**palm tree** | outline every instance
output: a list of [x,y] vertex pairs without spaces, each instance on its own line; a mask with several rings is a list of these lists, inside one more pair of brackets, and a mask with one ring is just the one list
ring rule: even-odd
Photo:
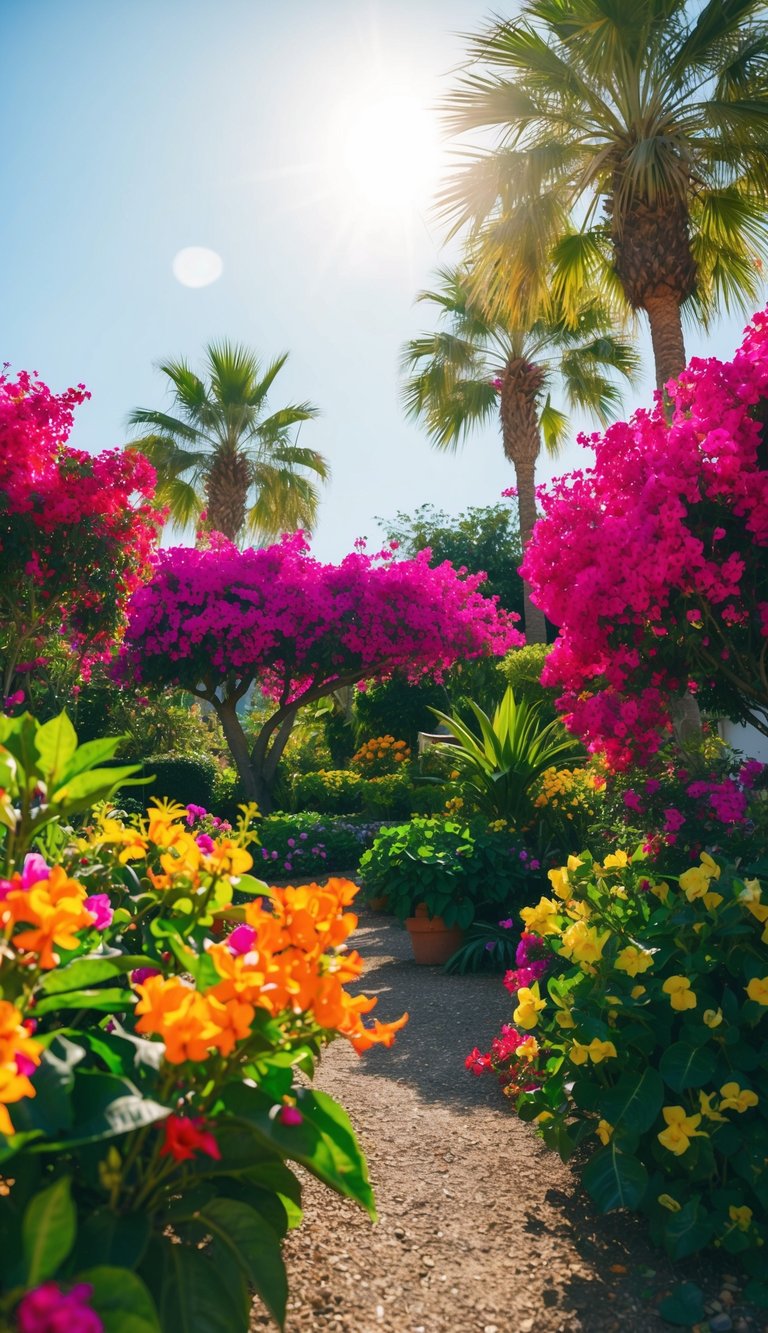
[[[549,303],[531,324],[518,326],[487,314],[469,292],[472,282],[467,272],[453,268],[439,269],[437,290],[421,292],[417,299],[436,308],[442,328],[408,342],[401,357],[406,377],[403,393],[407,416],[423,421],[434,447],[454,452],[474,429],[500,419],[503,451],[515,470],[521,540],[525,548],[536,520],[535,466],[543,444],[554,455],[563,443],[568,427],[568,416],[551,402],[551,391],[558,380],[567,406],[592,411],[603,424],[608,421],[621,402],[611,371],[632,379],[639,360],[628,344],[611,332],[611,319],[600,302],[583,302],[575,322],[568,321]],[[527,586],[524,590],[525,624],[527,642],[546,642],[545,617],[531,602]]]
[[644,310],[649,320],[659,388],[684,368],[683,311],[708,324],[720,307],[753,310],[760,296],[762,259],[768,237],[768,30],[764,0],[625,0],[526,0],[518,16],[470,37],[468,69],[446,101],[449,126],[461,136],[481,131],[485,146],[471,149],[443,193],[442,206],[455,231],[468,226],[478,272],[489,297],[524,308],[536,305],[541,279],[554,277],[554,292],[571,312],[588,282],[617,287],[632,310]]
[[159,362],[159,368],[168,378],[173,395],[172,413],[140,408],[131,412],[127,424],[146,432],[131,441],[130,447],[145,454],[158,472],[158,497],[169,506],[171,518],[181,529],[196,526],[203,510],[207,510],[207,525],[234,541],[248,537],[269,539],[286,530],[313,527],[320,497],[314,479],[328,480],[330,468],[322,455],[297,443],[293,428],[319,414],[311,403],[291,404],[267,415],[267,394],[288,357],[284,353],[265,367],[248,347],[223,341],[205,347],[205,378],[200,378],[184,360]]

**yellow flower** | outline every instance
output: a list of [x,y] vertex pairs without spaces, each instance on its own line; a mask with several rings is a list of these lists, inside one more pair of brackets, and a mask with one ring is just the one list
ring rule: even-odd
[[525,925],[527,932],[543,937],[552,934],[558,934],[560,930],[558,916],[559,907],[553,900],[543,897],[535,907],[524,908],[521,912],[521,917]]
[[555,1021],[561,1029],[573,1029],[576,1025],[570,1010],[564,1008],[558,1010],[555,1016]]
[[691,868],[680,875],[679,880],[680,886],[689,902],[702,898],[708,891],[710,878],[701,866]]
[[630,995],[632,999],[639,999],[642,995],[646,994],[646,987],[639,984],[632,988]]
[[704,905],[707,910],[712,912],[716,910],[724,900],[721,894],[714,892],[707,892],[704,896],[703,901]]
[[613,854],[610,854],[605,858],[604,865],[605,870],[625,868],[628,864],[629,859],[626,852],[620,850]]
[[582,858],[571,854],[568,856],[567,865],[568,871],[576,871],[583,863]]
[[629,976],[634,977],[639,973],[643,973],[653,966],[653,956],[651,952],[634,945],[629,945],[620,951],[616,959],[615,966],[618,970],[626,972]]
[[699,1092],[699,1100],[700,1112],[706,1118],[718,1122],[727,1122],[727,1118],[721,1115],[712,1105],[715,1093],[708,1094],[701,1090]]
[[749,998],[764,1007],[768,1007],[768,976],[760,978],[753,978],[745,989]]
[[755,904],[761,904],[762,890],[760,883],[757,879],[744,880],[744,887],[738,895],[738,901],[743,904],[749,907]]
[[595,929],[591,928],[583,921],[577,921],[564,932],[562,939],[561,954],[578,963],[594,963],[601,958],[604,946],[609,937],[608,930],[600,934]]
[[544,1110],[535,1117],[533,1123],[538,1124],[544,1122],[553,1118],[553,1112],[546,1110]]
[[723,1019],[722,1011],[718,1008],[717,1010],[708,1009],[704,1011],[702,1018],[705,1025],[711,1029],[715,1029],[722,1023]]
[[548,878],[552,886],[553,891],[557,897],[563,900],[567,900],[571,895],[571,888],[569,882],[567,869],[563,868],[553,869],[548,871]]
[[688,1150],[692,1137],[707,1136],[703,1131],[697,1130],[702,1118],[700,1113],[689,1117],[682,1106],[671,1106],[661,1109],[667,1128],[656,1136],[664,1148],[679,1157]]
[[527,1030],[534,1028],[538,1022],[538,1015],[546,1006],[546,1002],[540,998],[537,991],[527,987],[523,987],[517,991],[518,1004],[513,1014],[514,1023]]
[[538,1042],[534,1036],[528,1036],[517,1048],[515,1054],[521,1058],[530,1061],[534,1060],[540,1049]]
[[572,1062],[578,1065],[586,1063],[588,1059],[595,1063],[600,1063],[605,1059],[617,1057],[617,1051],[613,1042],[601,1040],[595,1037],[589,1044],[583,1044],[574,1039],[569,1052]]
[[746,1232],[750,1227],[753,1214],[751,1209],[747,1206],[741,1206],[729,1205],[729,1217],[735,1224],[740,1231]]
[[682,1205],[674,1198],[670,1194],[663,1193],[657,1197],[657,1202],[669,1211],[675,1213],[681,1211]]
[[748,1109],[757,1105],[759,1101],[757,1094],[747,1089],[742,1089],[737,1082],[729,1082],[721,1087],[720,1091],[722,1099],[719,1107],[720,1111],[731,1109],[742,1114]]
[[705,851],[700,853],[700,860],[702,867],[706,869],[709,874],[710,878],[719,879],[721,872],[721,867],[715,861],[710,854]]
[[663,984],[662,989],[669,997],[672,1008],[677,1011],[684,1011],[696,1007],[697,999],[691,988],[691,982],[686,976],[676,975],[667,979]]
[[614,1131],[614,1127],[609,1122],[604,1119],[600,1119],[596,1129],[596,1133],[603,1145],[606,1146],[610,1140]]

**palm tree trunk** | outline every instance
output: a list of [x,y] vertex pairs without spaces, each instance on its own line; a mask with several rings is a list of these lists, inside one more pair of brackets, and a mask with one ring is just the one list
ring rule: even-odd
[[668,289],[662,289],[653,295],[647,294],[644,300],[644,307],[649,319],[655,364],[657,388],[663,392],[667,382],[677,377],[685,367],[686,361],[680,303],[675,293]]
[[245,523],[248,491],[251,477],[248,461],[235,447],[223,446],[215,451],[210,465],[206,483],[207,525],[209,529],[221,533],[234,543],[242,533]]
[[[522,545],[525,552],[536,520],[535,469],[541,446],[537,398],[543,382],[543,373],[539,367],[520,358],[509,361],[502,381],[501,400],[501,418],[504,453],[514,466],[517,484],[519,524]],[[527,643],[546,643],[546,622],[543,612],[531,602],[529,586],[524,583],[524,624]]]
[[[535,462],[514,462],[518,496],[519,521],[523,550],[527,547],[536,521]],[[523,583],[525,636],[527,643],[546,643],[546,620],[543,612],[531,602],[529,584]]]

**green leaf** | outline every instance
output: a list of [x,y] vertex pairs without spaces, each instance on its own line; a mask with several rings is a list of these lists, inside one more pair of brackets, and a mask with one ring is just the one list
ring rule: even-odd
[[114,757],[123,737],[100,738],[89,741],[79,746],[69,760],[60,776],[60,783],[65,783],[87,770],[91,769]]
[[39,1131],[51,1138],[55,1138],[61,1131],[70,1129],[73,1122],[73,1111],[71,1095],[75,1080],[75,1067],[86,1057],[82,1048],[61,1035],[57,1035],[42,1055],[40,1064],[35,1074],[35,1098],[25,1098],[14,1106],[13,1122],[18,1134]]
[[706,1316],[704,1301],[704,1295],[701,1289],[693,1283],[687,1282],[679,1285],[660,1303],[658,1309],[663,1319],[669,1323],[679,1326],[690,1327],[705,1320]]
[[73,1261],[78,1266],[84,1262],[100,1267],[105,1265],[133,1269],[140,1263],[150,1238],[151,1228],[149,1216],[145,1213],[117,1214],[104,1205],[81,1217]]
[[688,1257],[706,1245],[711,1235],[711,1228],[705,1215],[701,1212],[698,1200],[690,1199],[679,1212],[673,1213],[666,1219],[664,1227],[664,1238],[666,1251],[674,1261]]
[[154,965],[154,960],[140,955],[116,955],[112,957],[80,957],[63,967],[55,968],[45,975],[39,988],[43,994],[53,995],[92,986],[124,974],[144,965]]
[[157,1311],[149,1291],[141,1278],[121,1264],[120,1266],[98,1266],[77,1274],[77,1281],[87,1283],[94,1289],[91,1303],[102,1321],[105,1333],[162,1333]]
[[108,798],[120,787],[140,785],[145,782],[145,778],[137,778],[133,776],[141,771],[141,765],[128,765],[114,768],[91,769],[74,777],[50,794],[51,803],[63,807],[69,812],[77,812],[85,810],[95,803]]
[[71,1180],[65,1175],[31,1199],[25,1210],[22,1223],[22,1240],[25,1265],[25,1285],[32,1287],[53,1276],[69,1254],[75,1241],[77,1218],[71,1195]]
[[41,726],[37,732],[36,743],[40,758],[40,763],[49,785],[53,785],[77,749],[77,734],[66,712],[62,711],[59,715]]
[[601,1211],[606,1212],[619,1208],[638,1209],[645,1192],[648,1179],[646,1169],[638,1159],[623,1152],[611,1141],[607,1146],[596,1152],[585,1168],[583,1175],[583,1184]]
[[613,1125],[635,1133],[642,1133],[651,1127],[658,1115],[664,1100],[664,1085],[660,1074],[649,1065],[637,1073],[628,1073],[622,1076],[614,1087],[605,1092],[601,1099],[601,1105],[605,1118]]
[[167,1117],[171,1110],[141,1094],[129,1080],[101,1071],[84,1070],[79,1073],[76,1080],[73,1098],[75,1110],[74,1122],[70,1135],[57,1143],[45,1143],[45,1150],[76,1146],[116,1137],[137,1128],[157,1122]]
[[224,1275],[218,1271],[210,1256],[203,1251],[172,1242],[166,1237],[155,1237],[141,1267],[141,1274],[151,1291],[158,1311],[160,1326],[164,1333],[247,1333],[250,1300],[244,1281],[240,1289],[229,1281],[230,1269]]
[[698,1048],[679,1041],[663,1051],[659,1064],[659,1070],[665,1081],[674,1091],[679,1092],[692,1088],[701,1087],[711,1079],[717,1064],[717,1056],[711,1048]]
[[230,1199],[218,1198],[205,1205],[197,1212],[196,1217],[212,1237],[212,1256],[215,1262],[219,1251],[233,1259],[242,1272],[244,1279],[256,1289],[277,1322],[283,1326],[287,1297],[287,1281],[278,1237],[270,1225],[249,1205]]
[[93,988],[88,990],[70,991],[41,998],[35,1006],[35,1014],[41,1016],[47,1013],[63,1010],[76,1010],[87,1009],[113,1013],[123,1013],[130,1009],[136,1000],[136,996],[126,988]]

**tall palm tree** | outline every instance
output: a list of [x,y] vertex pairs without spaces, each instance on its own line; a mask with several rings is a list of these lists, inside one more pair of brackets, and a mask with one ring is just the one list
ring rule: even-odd
[[167,376],[173,395],[172,412],[140,408],[129,413],[128,424],[145,432],[132,440],[130,447],[145,454],[158,472],[158,497],[169,505],[171,517],[182,529],[196,525],[204,508],[207,512],[207,525],[234,541],[249,537],[267,539],[300,527],[312,530],[320,496],[314,480],[327,481],[330,468],[322,455],[297,443],[294,428],[319,414],[311,403],[291,404],[267,415],[267,395],[288,357],[284,353],[265,367],[247,347],[225,341],[208,345],[205,350],[205,378],[200,378],[183,359],[161,361],[158,368]]
[[[599,302],[583,302],[575,320],[566,320],[549,302],[529,325],[517,325],[486,313],[475,297],[470,297],[471,280],[467,272],[453,268],[439,269],[437,290],[421,292],[417,299],[434,307],[443,328],[409,341],[402,352],[402,367],[406,377],[403,393],[407,416],[422,420],[435,447],[454,452],[474,429],[499,419],[504,453],[515,469],[521,540],[525,548],[536,520],[535,467],[543,444],[552,455],[561,447],[569,425],[565,412],[552,404],[551,391],[557,385],[568,408],[592,411],[603,424],[611,418],[621,401],[614,373],[633,378],[639,361],[631,347],[612,332],[609,314]],[[524,590],[525,625],[527,642],[546,642],[545,617],[531,602],[527,586]]]
[[470,37],[468,68],[446,101],[449,126],[459,136],[482,134],[482,146],[470,149],[444,191],[441,204],[454,229],[469,228],[482,281],[501,303],[534,304],[554,251],[554,291],[572,311],[587,281],[617,287],[632,310],[644,310],[650,323],[658,387],[680,373],[686,362],[681,313],[688,312],[707,325],[720,306],[754,310],[761,286],[762,259],[768,239],[768,24],[763,0],[526,0],[518,16]]

